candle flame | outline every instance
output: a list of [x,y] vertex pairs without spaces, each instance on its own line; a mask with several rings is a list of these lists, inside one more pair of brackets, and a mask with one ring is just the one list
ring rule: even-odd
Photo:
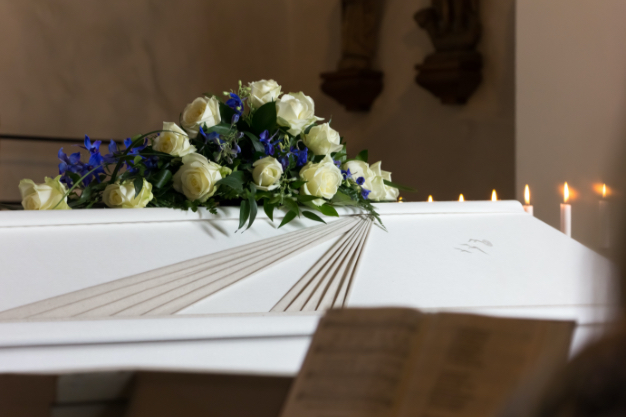
[[464,202],[464,198],[463,194],[460,194],[459,198],[459,202]]
[[565,182],[564,187],[564,203],[567,203],[568,201],[570,196],[569,189],[567,182]]
[[603,198],[607,198],[613,194],[613,189],[612,191],[611,187],[607,186],[606,183],[594,183],[593,186],[593,190],[599,195]]
[[526,184],[524,193],[525,203],[526,205],[530,205],[530,192],[528,184],[527,186]]
[[497,201],[497,194],[495,188],[492,192],[491,202],[492,201]]
[[432,195],[429,195],[428,200],[428,202],[433,202],[433,198]]
[[403,197],[399,197],[398,199],[398,203],[403,203]]

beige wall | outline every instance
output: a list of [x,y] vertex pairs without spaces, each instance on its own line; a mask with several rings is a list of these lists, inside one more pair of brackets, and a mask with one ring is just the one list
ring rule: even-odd
[[[411,16],[430,0],[386,0],[377,67],[385,72],[385,88],[368,115],[348,113],[320,91],[320,73],[334,69],[339,58],[340,0],[250,0],[235,2],[228,0],[181,0],[174,2],[142,0],[109,0],[105,2],[64,0],[0,0],[0,132],[10,133],[121,138],[160,127],[162,120],[176,120],[184,105],[202,92],[218,92],[235,87],[238,80],[251,81],[262,78],[275,78],[287,90],[304,91],[315,99],[318,115],[333,119],[333,125],[347,138],[352,155],[362,148],[369,148],[372,161],[383,159],[383,167],[394,172],[394,180],[415,186],[420,193],[404,196],[408,199],[425,199],[429,193],[437,199],[456,199],[461,191],[468,199],[487,199],[495,187],[505,199],[514,197],[514,29],[513,0],[483,0],[484,39],[481,48],[485,56],[484,82],[466,107],[446,107],[414,83],[414,65],[433,49],[425,33],[417,27]],[[56,145],[24,145],[3,141],[0,145],[0,199],[18,199],[16,184],[24,175],[39,180],[56,172]]]
[[617,192],[624,189],[624,179],[616,183],[607,179],[616,162],[623,166],[622,150],[626,135],[626,27],[626,2],[622,0],[550,0],[522,0],[517,2],[517,134],[517,197],[522,199],[524,184],[530,184],[536,216],[554,226],[559,228],[559,205],[563,197],[559,188],[565,180],[578,193],[572,202],[573,237],[591,247],[597,248],[599,241],[598,195],[593,189],[593,184],[606,182]]

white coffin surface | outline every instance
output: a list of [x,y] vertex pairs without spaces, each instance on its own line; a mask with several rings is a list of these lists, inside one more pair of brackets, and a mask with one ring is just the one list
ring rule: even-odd
[[[581,346],[610,321],[613,309],[611,282],[615,269],[608,260],[524,212],[518,202],[451,202],[443,203],[384,203],[377,206],[387,231],[375,226],[362,228],[362,248],[343,304],[349,306],[407,306],[436,311],[459,311],[519,317],[573,319],[579,323],[574,345]],[[339,235],[235,283],[173,314],[148,316],[0,319],[0,372],[49,372],[103,369],[185,369],[272,374],[296,374],[321,311],[269,312],[324,255],[334,253]],[[298,220],[278,230],[261,212],[251,230],[236,233],[238,209],[224,208],[215,216],[203,211],[196,213],[165,209],[34,212],[0,212],[0,318],[5,310],[21,311],[19,307],[191,259],[258,241],[259,251],[271,249],[266,239],[318,225],[309,220]],[[327,219],[332,229],[332,222],[356,219],[356,212],[345,209],[340,219]],[[326,286],[340,293],[341,282]]]

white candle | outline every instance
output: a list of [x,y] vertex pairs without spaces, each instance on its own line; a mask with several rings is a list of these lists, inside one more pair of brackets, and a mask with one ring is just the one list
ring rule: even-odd
[[530,186],[526,185],[524,194],[525,200],[525,204],[523,207],[524,211],[531,215],[535,214],[534,213],[533,207],[530,203],[530,194],[529,187]]
[[567,203],[569,199],[569,190],[568,185],[569,184],[565,183],[564,188],[564,203],[561,204],[560,230],[569,237],[571,237],[571,205]]
[[604,249],[608,249],[610,246],[610,218],[608,201],[605,200],[606,196],[606,186],[604,183],[602,191],[602,195],[603,199],[599,203],[599,210],[600,232],[600,248]]

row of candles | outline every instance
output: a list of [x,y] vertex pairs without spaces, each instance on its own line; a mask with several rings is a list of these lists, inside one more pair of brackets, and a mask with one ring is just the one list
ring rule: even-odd
[[[601,239],[600,243],[603,248],[609,248],[610,235],[609,214],[608,203],[605,199],[607,195],[607,189],[606,184],[603,184],[601,190],[602,198],[599,202],[600,232]],[[560,206],[560,230],[569,237],[571,238],[572,208],[569,203],[570,193],[568,184],[565,181],[563,189],[564,201]],[[523,206],[524,211],[531,215],[535,215],[533,207],[530,203],[530,189],[526,184],[524,194],[525,203]],[[498,201],[496,190],[494,189],[491,197],[491,201]],[[459,202],[465,202],[463,194],[459,195]],[[431,194],[428,198],[428,202],[433,202],[433,198]]]

